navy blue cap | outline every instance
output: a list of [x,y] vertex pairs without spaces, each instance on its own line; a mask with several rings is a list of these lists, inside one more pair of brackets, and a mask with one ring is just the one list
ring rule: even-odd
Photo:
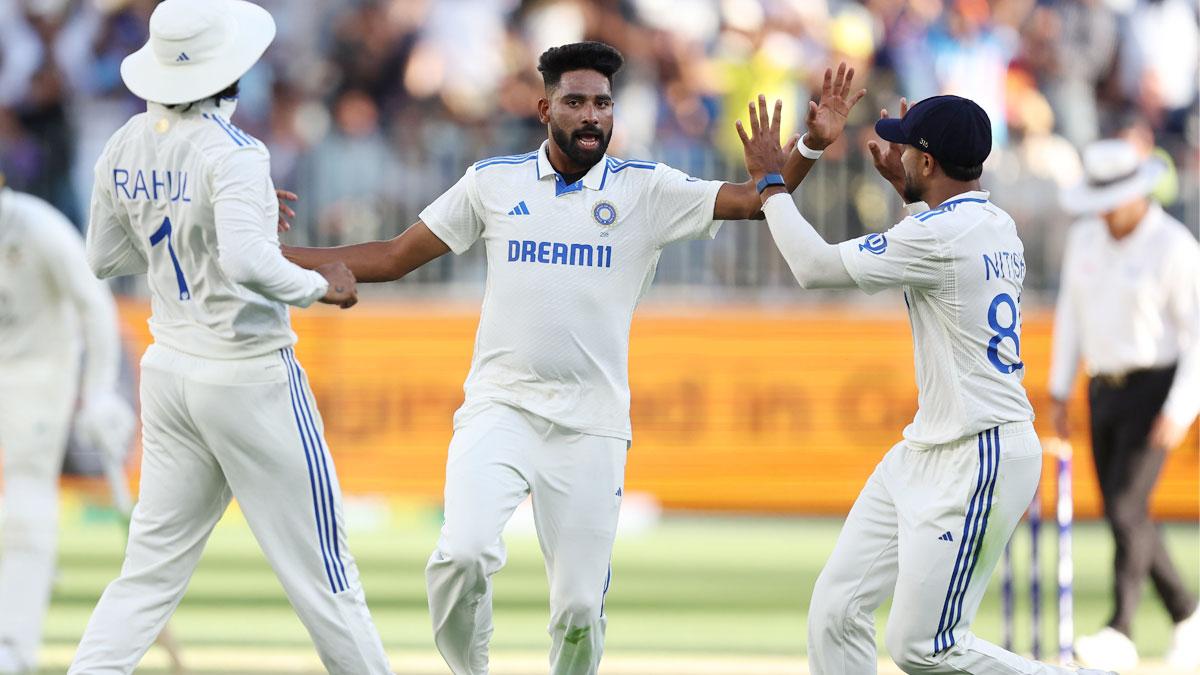
[[980,166],[990,153],[992,144],[990,119],[982,108],[969,99],[951,95],[941,95],[925,99],[913,105],[902,118],[886,118],[876,121],[875,130],[879,137],[886,141],[913,146],[932,155],[936,160],[960,167]]

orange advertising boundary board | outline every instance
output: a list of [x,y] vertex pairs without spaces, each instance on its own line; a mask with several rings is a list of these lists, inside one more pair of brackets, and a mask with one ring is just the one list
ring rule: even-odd
[[[653,493],[667,508],[844,515],[879,459],[899,438],[916,409],[911,337],[905,316],[810,310],[786,312],[715,309],[702,316],[644,307],[634,319],[630,360],[634,441],[627,467],[627,489]],[[477,324],[477,308],[466,307],[449,311],[426,304],[378,304],[368,300],[349,312],[322,308],[293,312],[300,359],[310,378],[345,492],[381,494],[440,502],[452,414],[461,402]],[[1184,446],[1170,455],[1153,503],[1155,513],[1166,518],[1200,518],[1200,454],[1194,425]],[[1021,351],[1040,432],[1048,429],[1045,383],[1049,357],[1051,316],[1025,315]],[[1072,411],[1076,449],[1076,509],[1082,517],[1099,515],[1100,503],[1087,440],[1085,399],[1081,377]],[[123,303],[121,309],[127,336],[139,353],[149,341],[145,304]],[[1052,459],[1047,457],[1045,508],[1050,508],[1052,497]]]

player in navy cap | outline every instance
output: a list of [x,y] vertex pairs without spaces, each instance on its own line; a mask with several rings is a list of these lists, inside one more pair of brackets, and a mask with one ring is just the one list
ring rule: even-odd
[[[906,673],[1064,674],[1068,669],[1031,661],[975,636],[969,629],[999,557],[1035,492],[1041,471],[1042,452],[1022,378],[1020,301],[1025,270],[1022,245],[1011,217],[990,201],[978,182],[991,147],[989,118],[973,101],[953,96],[940,96],[922,101],[892,120],[884,111],[875,129],[883,141],[868,144],[877,168],[904,198],[910,215],[888,230],[830,246],[801,215],[778,175],[789,155],[779,141],[779,106],[769,119],[762,96],[751,108],[750,135],[739,125],[747,168],[758,184],[771,233],[802,287],[859,288],[869,293],[899,287],[913,330],[918,411],[898,442],[886,453],[858,497],[814,589],[808,619],[809,667],[815,675],[859,675],[877,672],[874,613],[889,596],[892,600],[885,643],[891,656]],[[827,72],[821,110],[810,106],[806,136],[798,141],[797,151],[811,162],[840,134],[846,115],[863,92],[851,93],[851,74],[842,67],[833,82]],[[837,120],[825,113],[840,110]]]
[[877,169],[895,186],[907,204],[923,203],[940,205],[946,198],[963,192],[964,183],[969,189],[978,190],[982,167],[991,150],[991,123],[985,111],[972,100],[952,95],[941,95],[922,100],[909,109],[906,100],[901,99],[901,118],[890,118],[885,109],[875,126],[876,134],[889,144],[885,147],[874,140],[867,143]]

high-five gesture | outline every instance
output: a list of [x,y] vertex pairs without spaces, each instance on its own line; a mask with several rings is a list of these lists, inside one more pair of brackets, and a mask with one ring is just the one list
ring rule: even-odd
[[[904,194],[904,171],[901,161],[901,156],[905,147],[896,143],[871,140],[868,145],[875,167],[880,174],[902,195]],[[900,119],[906,115],[909,107],[906,99],[901,97],[900,106]],[[880,115],[881,119],[887,119],[889,115],[887,109],[882,109]]]
[[846,62],[840,62],[835,75],[832,69],[826,69],[821,94],[817,102],[810,101],[806,123],[807,127],[807,137],[804,144],[814,150],[823,150],[840,136],[845,126],[850,111],[865,94],[865,88],[851,94],[851,87],[855,72],[853,67],[848,68]]
[[738,134],[743,144],[745,161],[748,172],[755,181],[770,173],[781,173],[788,158],[798,140],[798,136],[793,136],[785,146],[780,146],[780,121],[783,101],[776,100],[773,115],[768,117],[765,95],[759,94],[757,106],[753,101],[749,105],[749,119],[751,132],[748,137],[740,119],[735,124]]

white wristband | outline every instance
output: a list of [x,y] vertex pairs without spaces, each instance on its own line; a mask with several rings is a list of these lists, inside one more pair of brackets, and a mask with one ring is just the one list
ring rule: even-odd
[[816,150],[812,149],[806,145],[805,140],[807,137],[807,132],[801,138],[797,144],[796,148],[799,153],[804,157],[811,160],[818,160],[823,154],[824,150]]

